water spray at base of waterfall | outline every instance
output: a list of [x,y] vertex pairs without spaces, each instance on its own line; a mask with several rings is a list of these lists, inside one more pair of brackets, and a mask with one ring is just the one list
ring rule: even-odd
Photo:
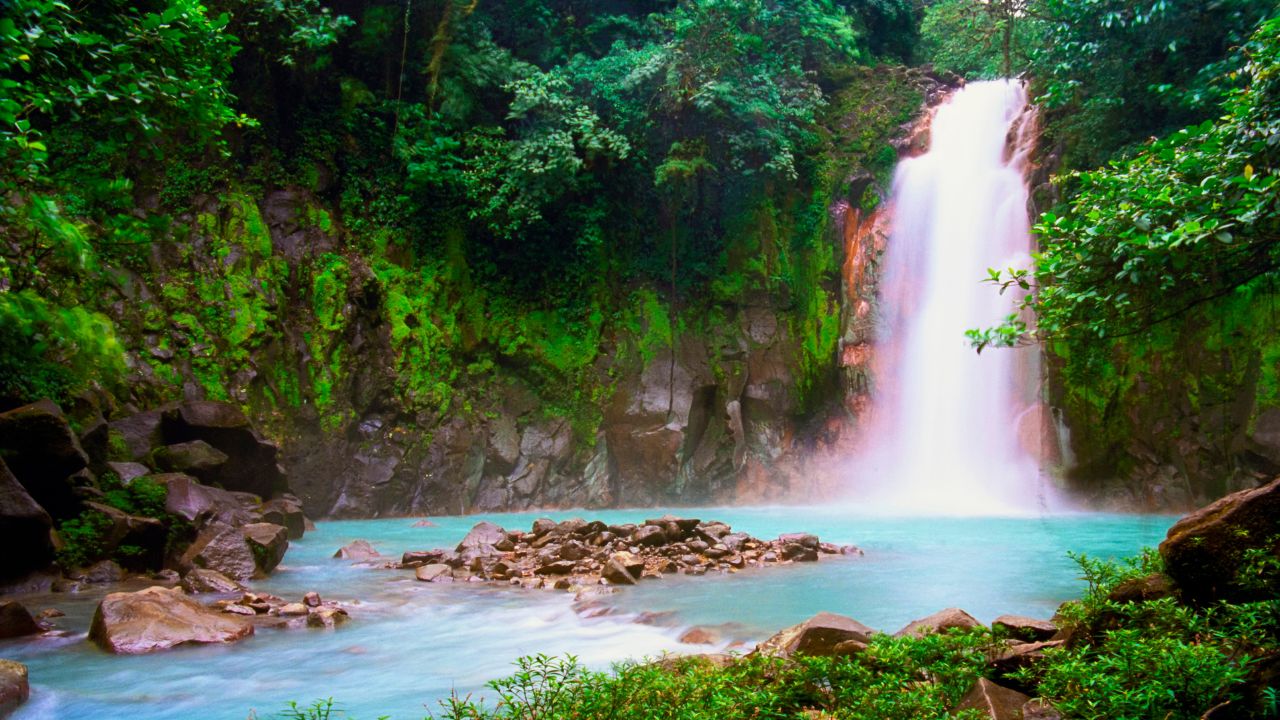
[[1037,348],[993,349],[978,355],[970,345],[964,331],[998,325],[1017,299],[986,282],[989,268],[1029,268],[1031,246],[1027,207],[1026,160],[1034,145],[1034,113],[1021,83],[1008,80],[972,83],[954,93],[932,118],[928,151],[900,162],[894,179],[892,229],[884,258],[875,356],[872,409],[863,421],[859,447],[847,466],[849,502],[861,512],[893,514],[1031,515],[1065,508],[1043,468],[1046,453],[1040,449],[1053,435],[1039,395],[1039,356]]

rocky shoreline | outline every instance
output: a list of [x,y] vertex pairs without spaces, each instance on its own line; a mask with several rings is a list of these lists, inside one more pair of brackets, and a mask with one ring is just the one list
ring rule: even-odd
[[[817,562],[821,556],[862,556],[860,548],[822,542],[815,534],[789,533],[768,541],[735,531],[726,523],[666,515],[637,524],[613,524],[574,518],[560,522],[545,518],[534,520],[530,531],[508,530],[490,522],[478,522],[455,548],[404,552],[401,562],[390,567],[414,570],[418,580],[437,583],[470,582],[502,583],[529,589],[552,589],[576,592],[603,585],[616,586],[633,585],[643,579],[672,574],[703,575],[709,572],[731,573],[750,567],[780,566],[798,562]],[[355,551],[349,546],[338,553]]]

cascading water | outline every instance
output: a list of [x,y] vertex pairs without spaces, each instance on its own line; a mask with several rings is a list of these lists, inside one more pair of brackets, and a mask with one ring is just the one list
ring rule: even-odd
[[965,329],[995,326],[1011,309],[1011,300],[986,282],[987,269],[1027,265],[1030,247],[1024,167],[1033,139],[1033,117],[1023,85],[1013,80],[971,83],[942,104],[932,121],[929,151],[899,163],[893,191],[892,230],[885,257],[881,289],[881,320],[877,330],[874,404],[859,451],[852,461],[853,500],[860,509],[894,513],[1023,514],[1041,509],[1045,500],[1034,444],[1038,441],[1037,354],[1031,349],[974,352],[964,335]]

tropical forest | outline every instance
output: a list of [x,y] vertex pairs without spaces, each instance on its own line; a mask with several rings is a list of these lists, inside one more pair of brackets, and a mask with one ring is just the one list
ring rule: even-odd
[[23,720],[1258,720],[1280,717],[1280,4],[1273,0],[0,0],[0,542],[0,716]]

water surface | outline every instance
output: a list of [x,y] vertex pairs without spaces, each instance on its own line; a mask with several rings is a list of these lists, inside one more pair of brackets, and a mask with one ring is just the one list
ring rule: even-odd
[[[633,522],[663,514],[657,510],[567,512],[432,519],[436,527],[414,527],[414,519],[325,522],[292,546],[277,574],[254,587],[295,600],[309,589],[350,604],[351,622],[336,630],[263,631],[238,645],[184,648],[146,656],[109,656],[84,639],[96,599],[93,595],[51,595],[27,599],[33,610],[56,605],[68,614],[57,623],[70,634],[62,639],[0,641],[0,655],[29,664],[33,699],[13,716],[19,720],[96,718],[237,720],[275,715],[289,701],[333,697],[355,718],[422,718],[451,692],[484,694],[484,682],[510,673],[512,662],[520,655],[572,653],[598,668],[626,658],[654,657],[666,652],[707,652],[737,640],[755,641],[821,610],[845,613],[886,632],[945,606],[961,606],[985,622],[1004,612],[1049,616],[1061,601],[1078,595],[1082,585],[1068,549],[1103,557],[1124,557],[1163,538],[1172,516],[1083,515],[1036,518],[862,518],[834,508],[787,508],[678,509],[677,514],[720,520],[765,539],[789,531],[812,531],[827,541],[860,545],[866,556],[696,578],[668,577],[624,589],[609,599],[619,612],[587,620],[573,613],[568,593],[463,584],[437,585],[416,582],[410,572],[366,567],[330,558],[337,548],[357,538],[369,540],[385,555],[454,544],[481,518],[523,530],[541,514],[560,519],[580,515],[612,522]],[[676,640],[692,624],[713,625],[722,638],[720,646],[690,646]],[[638,612],[669,612],[661,625],[635,623]]]

